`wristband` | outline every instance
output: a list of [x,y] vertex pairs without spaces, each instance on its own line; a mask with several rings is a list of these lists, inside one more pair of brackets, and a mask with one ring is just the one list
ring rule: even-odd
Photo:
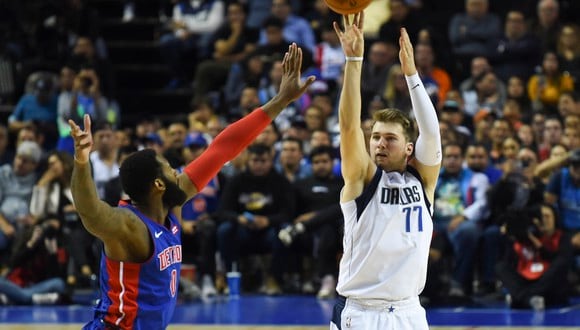
[[361,56],[347,56],[345,57],[347,62],[361,62],[363,61],[363,57]]

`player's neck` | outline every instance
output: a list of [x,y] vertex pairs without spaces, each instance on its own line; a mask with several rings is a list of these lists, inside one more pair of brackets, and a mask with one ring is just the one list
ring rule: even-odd
[[152,202],[151,201],[145,205],[141,204],[136,206],[142,213],[150,219],[160,224],[164,224],[166,218],[168,213],[168,209],[164,206],[162,202],[158,203]]

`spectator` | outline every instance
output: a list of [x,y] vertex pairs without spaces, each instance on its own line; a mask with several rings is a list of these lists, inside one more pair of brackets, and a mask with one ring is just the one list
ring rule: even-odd
[[285,137],[281,143],[281,151],[279,157],[274,166],[277,172],[285,177],[291,183],[297,180],[306,178],[312,176],[312,170],[304,158],[303,141],[293,137]]
[[[162,35],[159,41],[161,49],[161,53],[165,62],[169,67],[173,76],[167,87],[169,89],[175,89],[183,86],[187,80],[186,72],[194,72],[190,67],[198,61],[201,61],[209,56],[209,45],[211,36],[222,24],[224,20],[225,6],[224,1],[220,0],[197,0],[193,1],[179,1],[174,5],[173,14],[170,24],[171,32]],[[185,62],[185,56],[191,57]]]
[[0,166],[7,164],[12,163],[14,156],[13,152],[9,149],[9,134],[8,129],[5,125],[0,123]]
[[474,78],[474,89],[463,93],[463,99],[465,103],[465,112],[470,116],[475,117],[479,111],[485,110],[490,113],[494,113],[496,115],[500,115],[505,101],[505,94],[502,95],[501,89],[498,83],[498,79],[494,72],[490,71],[485,71]]
[[[470,76],[461,82],[459,89],[461,93],[465,93],[476,89],[475,83],[476,77],[478,77],[485,72],[489,72],[493,71],[493,69],[489,62],[487,58],[482,56],[476,56],[471,60],[470,67]],[[497,79],[497,88],[501,98],[505,98],[507,93],[506,88],[506,84],[501,79]],[[522,91],[525,92],[525,90]]]
[[272,4],[272,0],[244,0],[246,4],[247,8],[248,17],[247,22],[249,28],[256,29],[260,29],[262,26],[262,22],[270,15],[271,11]]
[[321,42],[316,45],[314,56],[314,61],[316,69],[327,88],[334,88],[336,85],[336,81],[341,77],[343,68],[345,61],[340,42],[333,28],[332,22],[328,21],[320,27],[321,33]]
[[322,33],[323,35],[323,30],[329,28],[329,25],[332,30],[332,26],[331,22],[335,21],[338,22],[341,20],[341,16],[329,8],[324,0],[314,0],[311,9],[306,11],[303,16],[309,22],[311,26],[315,36],[315,40],[319,41],[323,40]]
[[[67,278],[66,283],[72,287],[78,284],[89,284],[94,273],[92,269],[95,265],[96,256],[92,255],[92,245],[94,241],[80,222],[79,216],[73,204],[70,186],[73,164],[73,158],[70,154],[62,152],[53,152],[48,158],[48,167],[34,186],[30,206],[30,210],[37,223],[49,223],[58,224],[61,242],[68,257]],[[83,281],[78,281],[79,277]]]
[[569,156],[568,153],[568,149],[564,145],[560,144],[554,144],[550,150],[549,158],[544,160],[537,166],[535,170],[534,175],[540,178],[543,182],[547,184],[551,175],[554,173],[559,171],[562,167],[566,165]]
[[94,150],[90,155],[90,160],[93,170],[93,176],[97,189],[97,193],[100,199],[105,199],[105,186],[107,182],[119,175],[119,165],[117,161],[117,148],[115,145],[113,131],[108,123],[100,123],[95,127]]
[[[292,9],[288,0],[272,0],[271,15],[282,21],[283,27],[283,38],[289,42],[294,42],[306,49],[312,54],[315,51],[316,41],[313,31],[308,22],[303,18],[292,13]],[[260,44],[266,44],[267,40],[266,31],[262,29],[260,39]]]
[[[513,211],[505,216],[507,222],[506,233],[510,240],[507,247],[507,252],[503,261],[496,265],[497,275],[510,295],[513,307],[531,308],[536,311],[543,311],[545,307],[557,304],[567,303],[569,292],[567,280],[567,273],[570,267],[572,254],[569,237],[558,228],[558,213],[553,206],[546,204],[539,204],[531,212]],[[528,224],[534,228],[522,230],[523,226],[519,224],[521,222]]]
[[169,163],[172,168],[178,168],[186,164],[183,158],[183,150],[185,142],[187,131],[187,126],[181,122],[177,121],[170,124],[167,130],[167,136],[166,149],[162,155],[167,159]]
[[420,28],[422,28],[421,23],[423,20],[420,16],[417,11],[410,7],[407,0],[391,0],[386,4],[389,6],[390,16],[387,21],[380,26],[378,35],[380,40],[393,44],[397,44],[400,36],[400,30],[402,27],[406,28],[411,39],[412,44],[416,44],[416,39],[418,35]]
[[[282,62],[280,59],[273,62],[269,75],[269,83],[265,86],[259,89],[258,96],[261,104],[263,104],[272,97],[278,93],[283,72]],[[277,118],[274,121],[277,126],[283,134],[289,129],[293,118],[300,113],[302,106],[303,105],[307,104],[307,93],[300,98],[287,106]]]
[[528,148],[536,152],[537,148],[536,141],[535,143],[533,132],[531,126],[527,124],[522,124],[517,132],[517,136],[521,143],[522,148]]
[[51,80],[43,77],[41,77],[34,82],[34,89],[32,93],[27,93],[22,96],[15,107],[13,112],[8,119],[9,128],[11,132],[17,132],[23,127],[32,125],[37,127],[42,133],[44,137],[44,146],[49,149],[53,148],[56,142],[57,135],[56,128],[57,104],[57,97]]
[[386,102],[387,107],[399,109],[407,114],[411,114],[412,107],[409,93],[405,78],[400,65],[398,64],[393,64],[389,70],[387,76],[384,93],[383,92],[382,97]]
[[[248,111],[254,108],[247,108],[251,104],[259,104],[258,89],[262,84],[265,79],[265,70],[266,64],[259,53],[253,53],[246,59],[240,63],[236,63],[232,65],[229,71],[227,80],[223,91],[226,104],[230,109],[226,115],[239,117]],[[254,96],[244,93],[255,93],[255,100]]]
[[[196,264],[198,277],[201,287],[202,298],[207,298],[218,294],[213,283],[216,270],[215,255],[217,250],[216,243],[216,235],[217,227],[215,219],[215,213],[218,207],[219,197],[222,190],[219,175],[211,179],[207,185],[191,199],[183,205],[181,214],[183,221],[182,242],[183,246],[184,262]],[[208,139],[203,133],[197,132],[190,132],[187,136],[185,144],[187,152],[185,158],[186,164],[198,158],[207,148],[208,144]]]
[[[369,101],[372,100],[375,95],[380,95],[385,90],[386,78],[391,67],[396,61],[397,51],[397,47],[393,44],[382,41],[376,41],[370,45],[368,57],[368,61],[363,62],[363,67],[361,83],[362,95],[362,109],[367,109]],[[363,113],[363,117],[369,115]]]
[[561,143],[561,141],[563,130],[562,123],[559,118],[552,116],[545,119],[543,132],[542,143],[539,145],[538,154],[541,160],[545,160],[548,156],[552,147],[553,146]]
[[566,92],[562,92],[558,100],[558,113],[560,117],[565,118],[570,115],[580,115],[580,107],[577,106],[577,104],[580,104],[580,98],[579,94],[573,91],[568,91]]
[[418,71],[428,93],[437,109],[441,109],[446,97],[447,93],[451,89],[452,83],[450,76],[445,70],[439,67],[435,66],[435,60],[432,46],[429,44],[422,43],[415,46],[415,59]]
[[566,72],[561,71],[556,53],[552,51],[544,52],[542,64],[537,73],[530,78],[527,85],[528,95],[532,102],[534,110],[539,111],[543,111],[547,113],[555,113],[559,97],[562,92],[574,90],[574,82],[571,76]]
[[537,4],[537,18],[532,25],[532,33],[536,35],[541,40],[542,46],[542,51],[544,52],[556,49],[557,43],[557,38],[561,25],[559,17],[560,13],[560,9],[558,1],[554,0],[540,0]]
[[70,127],[68,123],[69,118],[77,122],[82,122],[81,118],[86,114],[89,114],[94,122],[108,122],[112,127],[116,127],[119,123],[119,115],[113,108],[109,108],[108,100],[102,95],[100,80],[95,71],[91,69],[83,69],[78,74],[73,76],[72,90],[69,95],[61,93],[59,96],[59,103],[62,97],[71,99],[69,105],[59,104],[58,115],[57,121],[59,125],[60,136],[57,149],[73,154],[74,148],[72,137],[70,137]]
[[253,253],[272,254],[272,262],[266,273],[261,291],[269,295],[281,294],[280,286],[285,265],[284,248],[277,236],[281,224],[290,222],[295,208],[295,199],[289,182],[273,169],[273,160],[270,147],[262,144],[254,144],[248,148],[248,170],[232,178],[225,186],[219,207],[220,221],[217,237],[218,249],[225,263],[226,271],[231,271],[233,263],[238,263],[240,257]]
[[[532,111],[531,102],[527,94],[525,80],[517,76],[511,76],[507,81],[507,100],[515,100],[519,104],[522,111],[523,117],[522,117],[524,122],[531,122],[532,118]],[[497,83],[504,84],[499,82]]]
[[580,194],[580,149],[576,149],[567,154],[566,160],[568,165],[556,172],[552,175],[546,189],[544,197],[546,202],[555,206],[560,216],[563,230],[572,235],[572,244],[575,250],[580,249],[580,209],[577,201]]
[[566,24],[560,29],[558,36],[557,52],[558,58],[562,71],[568,72],[571,75],[575,82],[580,81],[580,26],[573,24]]
[[[333,175],[333,166],[334,150],[329,146],[321,146],[313,149],[309,157],[313,167],[313,175],[293,182],[296,191],[297,215],[292,225],[280,231],[279,236],[286,246],[291,244],[291,249],[300,256],[315,256],[315,268],[322,281],[317,297],[321,299],[330,299],[336,296],[336,276],[338,272],[336,257],[341,248],[341,234],[339,229],[342,223],[342,215],[338,204],[339,196],[343,184],[341,179]],[[308,291],[309,278],[303,278],[302,292]],[[316,236],[318,243],[313,243]],[[297,235],[302,232],[305,235]]]
[[489,155],[487,150],[483,144],[473,143],[467,147],[466,152],[466,164],[469,169],[475,172],[485,173],[491,186],[500,180],[503,174],[501,170],[491,164],[489,160]]
[[41,156],[41,150],[36,142],[27,141],[21,143],[17,148],[16,155],[12,164],[6,164],[0,168],[0,257],[5,254],[10,247],[15,234],[23,227],[32,225],[34,221],[29,209],[33,188],[37,178],[35,171]]
[[498,118],[493,121],[489,134],[490,140],[489,151],[491,162],[496,166],[502,162],[503,148],[503,144],[505,140],[513,135],[512,129],[507,119],[503,118]]
[[514,159],[507,161],[501,179],[494,184],[487,193],[488,204],[490,211],[489,219],[484,225],[482,239],[481,258],[482,262],[480,263],[481,271],[479,290],[481,294],[495,293],[497,288],[496,283],[495,266],[500,259],[504,252],[502,243],[504,239],[500,233],[500,227],[504,225],[501,217],[508,211],[536,205],[542,202],[543,198],[544,185],[539,178],[534,176],[534,171],[537,165],[537,157],[533,150],[526,148],[522,148]]
[[487,56],[490,50],[489,46],[490,42],[501,35],[501,25],[499,17],[495,14],[488,11],[489,4],[488,0],[465,0],[465,12],[453,14],[449,27],[449,38],[451,42],[454,55],[459,62],[463,76],[467,73],[468,64],[474,56]]
[[0,294],[4,296],[8,303],[23,305],[53,305],[60,301],[65,291],[65,286],[62,276],[63,265],[59,263],[57,257],[58,245],[56,233],[60,223],[52,221],[48,221],[29,228],[19,233],[17,237],[6,277],[0,277]]
[[494,43],[489,55],[490,60],[493,62],[494,70],[497,74],[500,80],[507,81],[510,76],[517,76],[526,80],[532,75],[534,67],[539,60],[541,51],[541,46],[539,40],[527,31],[524,13],[514,10],[507,13],[504,32]]
[[227,21],[223,24],[212,35],[209,44],[210,49],[208,59],[200,64],[196,71],[194,81],[194,89],[196,100],[206,96],[208,91],[219,91],[226,81],[228,74],[233,63],[237,63],[244,59],[255,50],[259,35],[258,30],[249,28],[246,23],[246,14],[245,8],[240,2],[233,2],[227,5]]
[[83,36],[77,39],[72,50],[71,56],[68,60],[69,64],[73,70],[79,73],[83,69],[93,69],[99,80],[99,88],[103,95],[108,98],[113,99],[116,87],[113,69],[110,62],[105,58],[99,57],[92,39]]
[[446,236],[452,247],[455,263],[451,278],[450,296],[463,297],[472,290],[472,283],[477,243],[481,234],[480,224],[487,218],[487,201],[485,196],[489,185],[489,179],[482,173],[477,173],[467,168],[461,168],[463,158],[461,146],[451,143],[444,146],[442,167],[435,193],[434,230],[437,234]]

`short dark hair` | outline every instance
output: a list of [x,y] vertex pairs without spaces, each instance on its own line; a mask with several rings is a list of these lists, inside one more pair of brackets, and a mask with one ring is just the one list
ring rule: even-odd
[[266,155],[271,155],[272,149],[268,146],[265,144],[260,143],[256,143],[249,146],[247,150],[248,150],[248,154],[252,154],[260,156],[261,155],[268,154]]
[[281,30],[283,29],[284,25],[283,21],[278,18],[274,16],[269,16],[263,21],[262,26],[263,29],[267,29],[269,27],[273,27],[277,28]]
[[312,161],[313,158],[319,155],[328,154],[332,160],[334,157],[335,153],[334,149],[330,146],[319,146],[314,148],[310,151],[309,158]]
[[161,168],[161,165],[157,159],[155,151],[151,149],[144,149],[134,153],[127,157],[120,168],[119,174],[124,192],[135,202],[139,204],[145,202],[149,193],[150,187],[156,178],[163,176]]
[[298,144],[299,148],[302,153],[303,149],[303,141],[295,137],[291,136],[290,136],[282,139],[282,143],[287,142],[293,142],[297,144]]

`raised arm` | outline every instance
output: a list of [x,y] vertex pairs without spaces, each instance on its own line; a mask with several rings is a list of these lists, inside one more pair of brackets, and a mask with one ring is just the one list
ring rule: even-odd
[[188,165],[179,177],[180,187],[188,194],[188,199],[192,197],[206,185],[219,171],[226,162],[234,158],[251,143],[276,116],[289,104],[303,95],[315,79],[312,75],[303,83],[301,83],[300,75],[302,60],[302,50],[293,42],[283,60],[283,74],[278,94],[263,106],[254,110],[250,114],[230,125],[219,134],[204,153]]
[[419,132],[418,138],[416,142],[414,158],[410,160],[410,164],[417,169],[423,180],[428,199],[433,202],[434,196],[434,192],[440,169],[442,157],[441,139],[437,115],[434,107],[423,85],[415,66],[413,48],[406,29],[402,28],[401,35],[399,40],[400,48],[399,56],[403,73],[405,74],[415,116]]
[[364,53],[364,37],[362,32],[364,20],[364,13],[355,14],[352,23],[348,16],[343,16],[344,31],[341,30],[337,22],[334,22],[334,28],[340,40],[346,59],[343,82],[339,103],[340,150],[342,161],[341,169],[345,184],[341,196],[342,202],[353,200],[361,194],[365,183],[369,181],[372,174],[372,169],[376,167],[367,152],[365,139],[361,126],[361,83],[362,61]]
[[75,207],[85,228],[92,234],[104,242],[107,255],[122,260],[127,256],[127,246],[135,247],[141,244],[149,244],[146,226],[132,213],[125,209],[112,207],[98,198],[95,185],[92,177],[89,156],[93,143],[91,132],[91,121],[89,115],[84,115],[84,131],[70,119],[71,135],[74,139],[75,153],[74,166],[71,181],[71,189]]

